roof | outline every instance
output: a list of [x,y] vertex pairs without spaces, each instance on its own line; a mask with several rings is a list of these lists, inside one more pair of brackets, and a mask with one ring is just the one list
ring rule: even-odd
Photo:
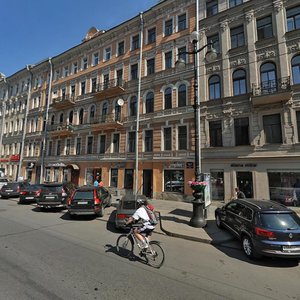
[[269,200],[265,200],[247,199],[237,199],[239,200],[235,200],[250,206],[253,209],[259,211],[265,211],[263,212],[270,211],[290,212],[292,212],[293,211],[284,205],[274,201]]

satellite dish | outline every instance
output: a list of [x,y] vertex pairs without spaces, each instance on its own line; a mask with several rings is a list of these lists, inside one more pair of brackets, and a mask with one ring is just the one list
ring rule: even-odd
[[117,104],[120,106],[123,106],[124,104],[124,100],[120,98],[117,100]]

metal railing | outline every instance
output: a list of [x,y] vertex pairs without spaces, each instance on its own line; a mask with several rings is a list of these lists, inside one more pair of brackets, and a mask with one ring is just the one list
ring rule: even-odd
[[92,93],[95,93],[107,90],[111,88],[120,87],[124,88],[124,80],[120,79],[116,78],[118,79],[114,79],[106,81],[100,84],[98,84],[92,88]]
[[288,77],[285,77],[275,80],[264,81],[259,84],[252,84],[252,95],[255,96],[259,96],[272,94],[280,92],[284,92],[289,91],[291,90],[290,79],[289,75]]

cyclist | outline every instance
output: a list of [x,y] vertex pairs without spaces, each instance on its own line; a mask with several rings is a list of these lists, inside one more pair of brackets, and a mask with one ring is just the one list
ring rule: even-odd
[[138,198],[137,201],[137,209],[131,217],[129,217],[128,222],[127,220],[126,225],[130,224],[131,223],[139,221],[141,222],[141,226],[137,228],[134,229],[134,232],[135,236],[142,246],[143,249],[148,247],[148,245],[145,240],[142,234],[144,234],[147,236],[151,236],[152,233],[155,228],[156,227],[150,224],[150,219],[147,212],[145,208],[148,204],[146,199],[142,199]]

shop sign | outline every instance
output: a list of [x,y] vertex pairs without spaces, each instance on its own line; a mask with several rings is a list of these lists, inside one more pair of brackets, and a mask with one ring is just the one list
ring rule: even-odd
[[186,162],[186,168],[190,169],[189,168],[191,169],[194,168],[194,163],[192,162]]
[[173,162],[169,163],[167,166],[166,164],[166,168],[181,169],[185,168],[184,167],[184,163],[182,162]]
[[251,163],[243,164],[237,163],[233,163],[232,162],[231,167],[256,167],[257,165],[258,164]]
[[29,169],[33,169],[35,167],[35,163],[33,162],[28,162],[27,165],[28,170]]
[[123,163],[117,163],[114,165],[112,165],[112,168],[119,168],[117,169],[125,168],[125,163],[121,162]]
[[21,161],[20,160],[20,155],[18,154],[14,154],[16,155],[11,155],[10,157],[10,161],[13,162]]
[[66,167],[66,165],[64,163],[60,162],[56,163],[50,163],[46,166],[49,167]]
[[0,162],[9,162],[9,159],[5,158],[0,158]]

